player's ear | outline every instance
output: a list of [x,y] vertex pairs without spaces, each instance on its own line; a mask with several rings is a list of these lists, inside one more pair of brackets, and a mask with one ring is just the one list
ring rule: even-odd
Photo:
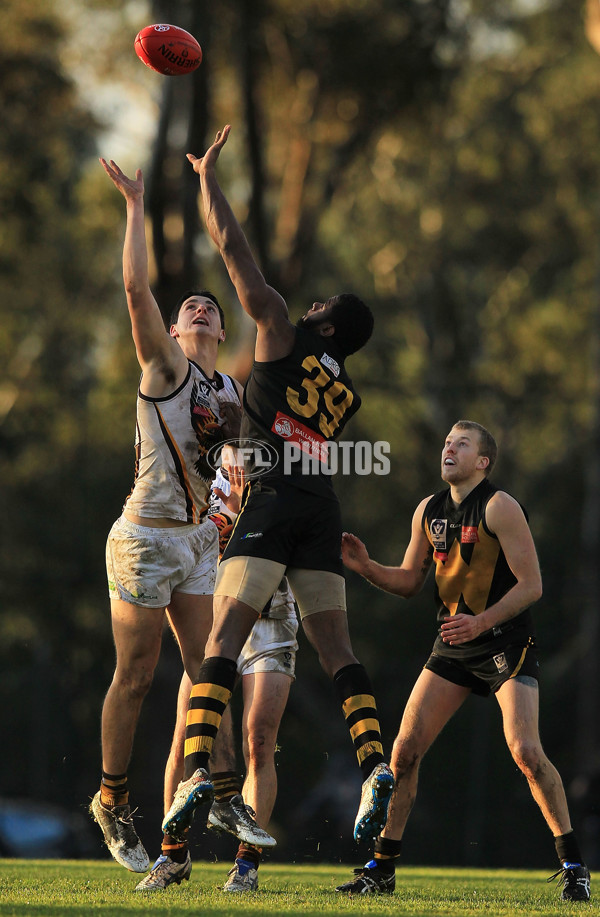
[[330,323],[327,323],[319,326],[319,334],[322,336],[327,337],[331,336],[335,333],[335,329],[334,325]]
[[171,324],[169,331],[170,336],[176,339],[179,335],[177,328],[175,324]]
[[220,343],[224,342],[226,338],[226,334],[225,329],[221,328],[219,335],[219,343]]
[[480,455],[478,458],[477,468],[480,470],[485,470],[489,466],[490,460],[488,456]]

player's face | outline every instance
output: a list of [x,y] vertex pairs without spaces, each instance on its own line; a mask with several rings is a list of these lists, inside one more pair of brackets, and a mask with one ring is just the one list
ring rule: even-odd
[[195,295],[185,300],[180,309],[177,323],[175,327],[179,333],[191,332],[216,338],[220,340],[224,339],[224,333],[221,327],[221,318],[216,304],[208,297]]
[[310,310],[301,317],[297,324],[304,327],[313,327],[330,321],[331,311],[333,307],[335,298],[331,298],[324,302],[315,302]]
[[451,484],[455,484],[465,481],[478,472],[484,470],[487,465],[487,459],[479,454],[480,439],[478,431],[452,428],[446,439],[442,452],[441,461],[441,476],[444,481]]

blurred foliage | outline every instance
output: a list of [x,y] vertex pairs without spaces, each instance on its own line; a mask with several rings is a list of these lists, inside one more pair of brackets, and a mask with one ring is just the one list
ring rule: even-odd
[[[391,476],[338,477],[346,526],[362,536],[374,556],[387,563],[401,560],[415,504],[439,487],[439,451],[447,428],[462,415],[489,425],[502,447],[496,481],[526,504],[538,546],[546,590],[537,613],[542,661],[542,734],[571,791],[576,820],[591,862],[600,859],[597,831],[598,697],[594,660],[597,593],[598,525],[598,350],[600,59],[585,38],[583,3],[564,0],[491,4],[482,0],[217,0],[213,3],[94,0],[25,0],[7,8],[0,62],[0,313],[0,461],[3,480],[0,645],[3,724],[12,746],[0,770],[3,792],[83,805],[95,789],[99,770],[99,715],[113,660],[103,561],[105,536],[132,484],[134,399],[138,375],[119,275],[124,207],[94,160],[99,152],[130,170],[145,169],[155,292],[164,311],[189,281],[213,288],[225,303],[229,332],[221,367],[244,377],[250,365],[253,327],[243,320],[219,258],[205,238],[197,214],[197,183],[183,156],[188,149],[200,153],[217,128],[230,121],[234,129],[219,166],[223,185],[245,227],[268,280],[283,293],[293,313],[342,289],[353,289],[371,303],[378,319],[372,344],[349,363],[364,405],[347,436],[390,442]],[[553,860],[551,839],[503,744],[497,705],[473,698],[435,745],[424,763],[422,789],[406,835],[406,858],[412,862],[549,865]],[[349,838],[360,781],[343,721],[313,653],[303,640],[292,695],[280,736],[280,792],[275,814],[280,858],[355,857]],[[409,604],[382,594],[351,575],[347,586],[356,653],[371,671],[389,749],[406,699],[434,638],[430,585]],[[158,840],[162,767],[168,748],[180,662],[169,638],[139,727],[131,774],[135,802],[144,809],[148,845]],[[205,52],[202,66],[193,77],[164,79],[141,65],[131,48],[138,29],[152,21],[172,21],[195,32]],[[231,852],[203,839],[201,850]],[[520,832],[505,814],[518,808]]]

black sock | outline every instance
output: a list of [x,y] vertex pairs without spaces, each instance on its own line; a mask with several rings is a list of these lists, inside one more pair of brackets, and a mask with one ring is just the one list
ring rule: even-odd
[[566,862],[583,865],[584,863],[577,840],[573,830],[567,833],[554,838],[555,848],[561,865]]
[[402,841],[385,838],[378,836],[376,839],[374,849],[374,861],[381,872],[392,875],[395,871],[395,866],[396,860],[400,857]]

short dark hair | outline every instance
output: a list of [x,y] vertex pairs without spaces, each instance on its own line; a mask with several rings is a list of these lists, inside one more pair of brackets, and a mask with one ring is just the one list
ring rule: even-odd
[[225,316],[216,296],[210,290],[191,290],[184,292],[173,308],[170,316],[169,327],[177,323],[181,307],[186,300],[194,296],[201,296],[210,299],[216,306],[219,312],[222,330],[225,330]]
[[478,454],[487,457],[489,461],[488,465],[485,470],[486,476],[490,474],[496,462],[498,451],[497,443],[493,436],[487,429],[477,422],[466,420],[460,420],[453,424],[454,428],[466,430],[475,430],[479,435],[479,449]]
[[374,317],[369,307],[358,297],[351,293],[343,293],[331,298],[332,307],[329,319],[334,327],[333,339],[346,357],[364,346],[371,336],[374,325]]

